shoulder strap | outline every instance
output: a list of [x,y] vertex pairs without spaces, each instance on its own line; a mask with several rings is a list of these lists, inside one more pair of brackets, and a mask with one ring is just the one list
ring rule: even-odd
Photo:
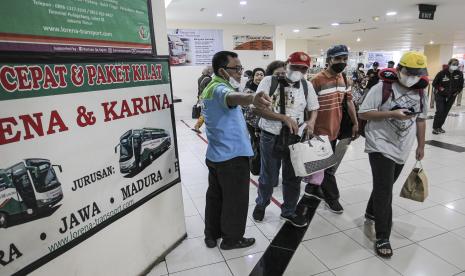
[[270,89],[269,94],[270,98],[276,90],[278,86],[278,78],[276,76],[272,76]]
[[344,82],[344,84],[347,91],[348,85],[348,83],[346,74],[343,72],[342,75]]
[[302,79],[301,82],[301,84],[303,88],[305,96],[305,99],[307,99],[308,95],[308,90],[309,90],[307,81],[304,79]]
[[[280,86],[279,84],[280,98],[280,113],[284,115],[286,114],[286,109],[285,88],[283,84],[281,84]],[[284,125],[284,122],[283,123]]]
[[423,101],[424,95],[425,97],[424,89],[418,89],[417,92],[419,93],[420,99],[420,112],[423,112],[424,106]]
[[393,101],[395,99],[394,92],[392,88],[392,82],[384,81],[383,80],[382,95],[382,104],[386,103],[386,102],[389,98],[391,96]]

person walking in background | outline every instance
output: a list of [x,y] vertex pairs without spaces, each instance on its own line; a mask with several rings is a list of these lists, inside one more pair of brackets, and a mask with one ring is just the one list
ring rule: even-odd
[[432,85],[436,90],[435,94],[436,110],[435,117],[434,115],[433,129],[432,134],[440,134],[445,133],[445,130],[442,128],[451,109],[455,101],[458,94],[463,90],[464,84],[464,80],[463,73],[459,69],[459,61],[454,58],[448,62],[448,66],[437,74],[434,80]]
[[286,72],[286,66],[285,62],[277,60],[272,62],[267,66],[265,73],[265,76],[285,76]]
[[[254,113],[252,105],[243,107],[244,114],[248,129],[251,143],[254,155],[250,160],[250,167],[252,175],[258,175],[260,170],[260,129],[258,125],[259,117]],[[249,80],[246,84],[245,88],[243,92],[246,93],[255,93],[257,90],[259,84],[264,77],[265,73],[265,70],[261,68],[255,68],[252,73],[253,79]]]
[[387,65],[387,68],[394,68],[395,64],[395,62],[393,61],[389,61]]
[[[295,213],[300,193],[301,178],[296,176],[290,158],[288,146],[280,143],[289,139],[292,134],[297,134],[300,124],[306,123],[306,131],[312,134],[319,105],[313,86],[303,78],[311,64],[311,58],[304,52],[295,52],[290,55],[287,62],[285,76],[268,76],[263,79],[257,90],[271,96],[272,100],[272,110],[258,110],[257,114],[261,117],[259,124],[261,131],[260,143],[261,163],[258,192],[256,200],[256,206],[253,212],[254,221],[260,222],[264,219],[266,207],[270,204],[273,188],[278,184],[281,166],[282,165],[282,187],[284,201],[281,207],[281,218],[289,222],[295,227],[304,227],[308,224],[304,215]],[[309,113],[308,120],[305,122],[305,112]]]
[[367,75],[369,79],[366,87],[368,90],[379,82],[379,75],[378,77],[379,71],[379,63],[375,61],[373,64],[373,68],[368,70]]
[[[335,45],[328,49],[327,56],[328,69],[317,74],[311,81],[317,94],[320,105],[315,126],[315,135],[328,135],[334,152],[336,147],[338,134],[340,130],[343,113],[343,101],[346,100],[349,114],[353,125],[352,130],[352,139],[358,138],[358,123],[355,106],[352,100],[352,94],[351,89],[343,72],[347,65],[349,51],[346,45]],[[344,209],[338,200],[340,196],[335,175],[335,169],[332,167],[325,170],[323,182],[321,186],[316,183],[307,183],[304,195],[317,198],[325,201],[325,205],[332,212],[338,214],[342,214]]]
[[[244,109],[244,114],[247,125],[248,130],[251,138],[251,144],[254,149],[258,149],[259,145],[259,140],[260,130],[258,124],[259,118],[256,114],[255,115],[251,106],[245,106]],[[264,77],[265,75],[265,70],[261,68],[255,68],[252,73],[253,79],[247,82],[246,87],[245,85],[244,93],[256,93],[258,86]]]
[[239,86],[238,92],[243,92],[247,83],[251,80],[252,80],[252,76],[253,72],[252,70],[246,70],[242,76],[241,77],[240,84],[240,88]]
[[[383,98],[384,83],[377,84],[369,91],[359,110],[360,119],[368,120],[365,130],[366,142],[365,152],[368,152],[373,178],[373,189],[366,210],[366,219],[375,221],[376,238],[375,250],[378,255],[385,258],[391,257],[393,253],[389,240],[392,226],[392,198],[393,186],[400,174],[414,144],[416,136],[417,142],[416,159],[420,161],[424,156],[426,119],[427,115],[427,101],[422,89],[416,88],[422,76],[427,76],[426,56],[418,52],[407,52],[402,57],[397,67],[397,81],[392,84],[389,97]],[[426,80],[424,86],[429,85]]]
[[[198,103],[196,104],[201,104],[201,100],[200,97],[202,93],[205,88],[210,82],[212,79],[211,77],[213,73],[213,69],[212,66],[208,66],[203,69],[202,74],[199,78],[198,81],[198,94],[197,99],[198,97]],[[204,117],[201,115],[198,119],[192,130],[198,133],[201,133],[200,129],[204,122]]]
[[206,164],[209,170],[208,185],[206,196],[205,221],[205,245],[210,248],[217,246],[217,239],[222,238],[220,249],[227,250],[248,247],[255,243],[255,239],[244,237],[248,210],[250,177],[249,158],[253,154],[244,117],[240,106],[253,104],[258,110],[270,108],[271,104],[270,97],[263,92],[251,94],[237,93],[243,68],[237,54],[229,51],[222,51],[215,54],[212,61],[213,70],[215,75],[212,80],[202,93],[203,108],[202,112],[206,122],[206,132],[209,143],[206,154]]

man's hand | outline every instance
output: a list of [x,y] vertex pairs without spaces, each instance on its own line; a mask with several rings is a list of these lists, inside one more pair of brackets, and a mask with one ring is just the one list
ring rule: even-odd
[[260,109],[266,109],[270,107],[271,107],[272,102],[271,101],[271,97],[270,99],[269,95],[262,91],[255,94],[253,100],[252,104],[257,108]]
[[290,133],[293,134],[298,134],[298,130],[299,128],[297,122],[293,119],[285,115],[283,115],[282,120],[282,122],[286,124],[286,126],[290,129]]
[[359,132],[359,128],[358,124],[354,124],[352,128],[352,140],[354,140],[358,139],[360,135]]
[[392,110],[390,113],[392,118],[400,120],[408,120],[413,118],[415,116],[413,115],[406,115],[405,112],[409,112],[409,110],[407,109],[399,109],[395,110]]
[[416,152],[416,159],[417,161],[421,161],[424,157],[424,147],[417,147]]

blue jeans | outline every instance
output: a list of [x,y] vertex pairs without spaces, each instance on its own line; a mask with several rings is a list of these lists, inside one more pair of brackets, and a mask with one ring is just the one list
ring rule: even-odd
[[301,178],[296,176],[289,155],[283,158],[276,156],[273,152],[274,145],[277,137],[262,131],[260,141],[261,163],[261,169],[259,179],[258,195],[256,201],[257,206],[265,209],[270,204],[270,200],[273,192],[273,187],[277,185],[279,180],[279,175],[282,161],[282,175],[283,181],[282,185],[284,203],[282,204],[281,209],[282,215],[286,216],[294,214],[300,195],[300,190]]

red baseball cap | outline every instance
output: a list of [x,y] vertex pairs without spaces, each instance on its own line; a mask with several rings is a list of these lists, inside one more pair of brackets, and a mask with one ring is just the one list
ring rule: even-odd
[[311,59],[309,55],[303,52],[293,52],[289,57],[287,61],[290,65],[296,65],[310,67],[311,61]]

